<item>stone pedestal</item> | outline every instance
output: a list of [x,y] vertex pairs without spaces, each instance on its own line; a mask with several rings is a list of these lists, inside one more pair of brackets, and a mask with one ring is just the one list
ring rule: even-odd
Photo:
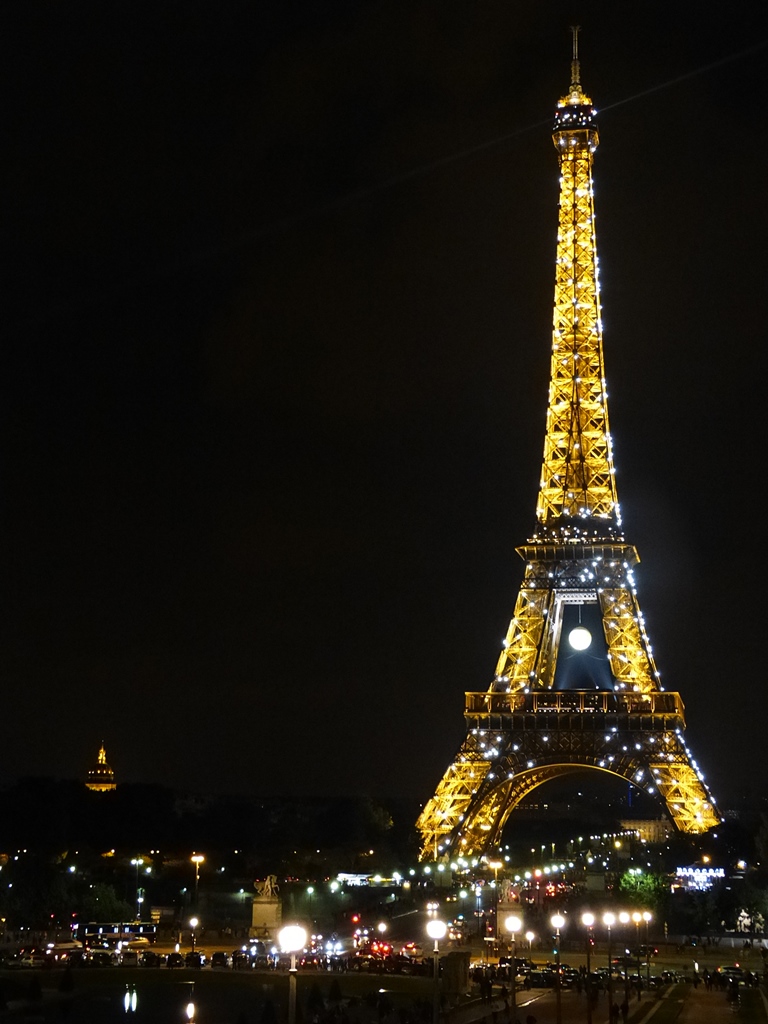
[[252,921],[249,936],[267,942],[274,942],[282,925],[282,903],[278,896],[266,896],[258,895],[253,898],[252,909]]

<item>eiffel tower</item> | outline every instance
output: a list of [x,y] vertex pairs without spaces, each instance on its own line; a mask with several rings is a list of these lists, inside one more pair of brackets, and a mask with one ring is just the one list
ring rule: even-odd
[[598,145],[596,112],[580,84],[578,30],[574,28],[570,91],[557,105],[553,133],[561,174],[556,262],[551,373],[542,469],[534,535],[516,551],[525,562],[524,577],[492,682],[486,691],[465,694],[466,739],[416,823],[422,837],[421,860],[446,856],[480,856],[498,844],[511,811],[537,787],[573,773],[589,771],[621,778],[661,801],[679,832],[695,834],[707,831],[721,821],[702,776],[684,742],[684,706],[679,694],[662,688],[635,591],[634,568],[640,560],[635,548],[624,540],[616,489],[604,373],[592,178],[593,155]]

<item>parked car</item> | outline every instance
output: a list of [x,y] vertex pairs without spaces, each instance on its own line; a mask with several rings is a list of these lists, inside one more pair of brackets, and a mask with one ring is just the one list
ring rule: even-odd
[[172,952],[167,955],[166,966],[171,969],[182,968],[185,966],[185,960],[181,953],[177,952]]
[[46,956],[44,952],[34,950],[25,952],[19,959],[19,966],[22,968],[39,968],[45,966],[46,962]]
[[742,983],[745,979],[745,972],[741,967],[734,965],[729,966],[721,966],[716,969],[719,973],[726,981],[731,982]]
[[554,987],[556,978],[555,972],[547,970],[531,970],[526,974],[524,984],[526,988],[547,988]]
[[151,950],[144,950],[139,957],[139,966],[144,967],[156,967],[161,966],[161,957],[155,952]]
[[232,968],[237,970],[250,969],[252,965],[250,954],[247,950],[241,949],[237,949],[232,952],[231,959]]
[[107,950],[93,950],[88,953],[84,962],[85,966],[97,968],[109,967],[113,965],[112,955]]
[[205,954],[201,951],[196,950],[194,951],[189,951],[184,958],[185,966],[189,968],[199,969],[203,967],[206,961]]
[[215,951],[211,954],[210,961],[211,968],[229,968],[231,961],[230,955],[224,951]]

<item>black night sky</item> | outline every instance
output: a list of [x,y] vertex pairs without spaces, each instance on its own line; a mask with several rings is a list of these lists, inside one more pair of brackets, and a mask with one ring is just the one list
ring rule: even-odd
[[743,4],[708,20],[698,5],[463,2],[118,2],[103,4],[17,4],[4,31],[6,330],[2,373],[0,463],[2,740],[0,785],[25,775],[83,776],[103,739],[119,782],[155,781],[196,790],[430,796],[463,736],[463,692],[488,687],[524,567],[513,551],[533,530],[548,381],[558,179],[550,131],[555,103],[569,86],[570,24],[581,23],[582,83],[601,114],[595,180],[609,403],[626,537],[639,548],[638,589],[663,684],[684,696],[690,746],[721,804],[765,785],[764,575],[766,266],[768,137],[764,102],[768,7]]

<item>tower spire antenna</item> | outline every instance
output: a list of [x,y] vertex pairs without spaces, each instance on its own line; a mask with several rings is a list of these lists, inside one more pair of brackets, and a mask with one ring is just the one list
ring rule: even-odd
[[580,30],[580,26],[571,26],[572,38],[571,84],[571,91],[580,90],[580,65],[578,51],[578,34]]

